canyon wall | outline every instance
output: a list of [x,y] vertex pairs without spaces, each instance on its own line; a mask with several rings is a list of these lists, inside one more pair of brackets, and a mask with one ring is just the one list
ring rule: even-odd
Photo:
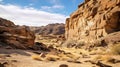
[[11,46],[13,48],[17,48],[26,49],[33,46],[34,44],[35,36],[33,32],[31,31],[30,30],[27,26],[18,26],[16,25],[12,22],[8,20],[1,18],[0,19],[0,46]]
[[109,34],[120,31],[120,0],[85,0],[85,2],[79,5],[78,4],[78,9],[69,16],[71,17],[66,19],[65,31],[65,35],[66,39],[80,40],[85,42],[86,43],[91,43],[96,41],[94,40],[97,40],[101,38],[103,38]]

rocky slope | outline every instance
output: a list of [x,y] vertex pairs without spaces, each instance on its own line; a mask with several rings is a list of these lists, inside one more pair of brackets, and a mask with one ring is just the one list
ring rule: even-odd
[[35,37],[34,33],[30,31],[30,29],[25,26],[17,26],[12,22],[8,20],[0,18],[0,45],[2,46],[6,46],[4,45],[8,46],[12,46],[14,48],[20,48],[25,49],[34,45],[34,41]]
[[60,35],[65,33],[65,25],[62,23],[57,23],[53,24],[49,24],[45,26],[37,27],[31,27],[29,28],[37,34],[44,35],[51,35],[49,34],[56,35]]
[[[95,42],[95,41],[103,38],[112,33],[120,31],[120,0],[85,0],[85,2],[79,5],[77,10],[70,15],[70,16],[71,17],[66,19],[65,31],[66,31],[65,33],[66,39],[69,39],[78,40],[76,41],[80,40],[85,42],[86,43],[91,43]],[[120,40],[118,37],[119,41],[120,41]]]

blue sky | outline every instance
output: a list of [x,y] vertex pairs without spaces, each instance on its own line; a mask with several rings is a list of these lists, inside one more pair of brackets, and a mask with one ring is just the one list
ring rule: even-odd
[[22,25],[37,26],[46,25],[50,23],[65,23],[65,21],[66,17],[70,17],[69,16],[72,12],[76,10],[78,5],[84,1],[82,0],[0,0],[0,17],[2,17],[9,20],[13,21],[15,24]]

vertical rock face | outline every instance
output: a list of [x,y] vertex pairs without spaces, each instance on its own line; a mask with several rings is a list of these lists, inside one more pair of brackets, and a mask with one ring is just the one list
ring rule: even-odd
[[34,33],[30,31],[28,27],[24,26],[16,26],[13,22],[0,18],[0,42],[3,43],[4,43],[15,48],[21,48],[25,49],[34,45],[34,41],[35,37]]
[[109,34],[115,32],[120,31],[120,0],[85,0],[85,2],[78,6],[78,9],[70,15],[70,18],[67,18],[66,21],[65,29],[66,31],[65,33],[66,39],[70,39],[71,38],[75,40],[81,40],[86,42],[90,42],[90,43],[95,41],[97,39],[104,37]]

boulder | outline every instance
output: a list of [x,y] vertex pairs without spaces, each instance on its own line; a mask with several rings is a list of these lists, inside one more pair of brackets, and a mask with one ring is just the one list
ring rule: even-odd
[[68,67],[68,65],[66,64],[62,64],[58,67]]

